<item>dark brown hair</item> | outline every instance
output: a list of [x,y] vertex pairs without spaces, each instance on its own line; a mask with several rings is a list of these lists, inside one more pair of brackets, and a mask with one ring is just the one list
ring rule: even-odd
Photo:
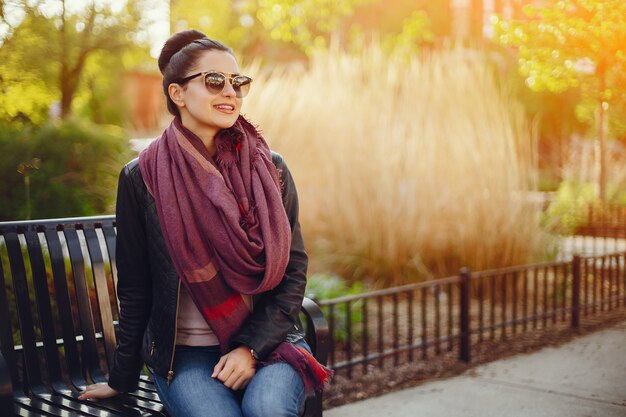
[[168,92],[168,86],[176,80],[185,77],[189,69],[193,67],[203,52],[206,51],[215,50],[227,52],[234,56],[231,49],[218,41],[207,38],[206,35],[196,30],[185,30],[174,34],[166,41],[159,56],[158,63],[159,69],[163,76],[163,87],[167,102],[168,111],[175,116],[179,116],[179,111],[176,105],[171,99]]

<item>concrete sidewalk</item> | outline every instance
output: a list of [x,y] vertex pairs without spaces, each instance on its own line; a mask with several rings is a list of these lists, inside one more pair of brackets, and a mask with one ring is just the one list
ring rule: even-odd
[[503,417],[626,417],[626,320],[613,327],[584,336],[557,347],[548,347],[534,353],[521,355],[477,367],[458,377],[426,383],[419,386],[363,401],[334,408],[324,412],[324,417],[381,417],[385,416],[402,417]]

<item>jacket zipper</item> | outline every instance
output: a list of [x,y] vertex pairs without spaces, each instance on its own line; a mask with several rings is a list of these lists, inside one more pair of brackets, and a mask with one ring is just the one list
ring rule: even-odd
[[174,356],[176,347],[177,327],[177,320],[179,305],[179,301],[181,281],[179,280],[178,284],[177,293],[176,311],[175,318],[175,329],[173,342],[172,347],[172,352],[170,360],[170,365],[166,380],[167,381],[168,388],[174,376],[173,367]]
[[151,344],[150,355],[150,357],[152,357],[154,353],[155,347],[156,342],[153,340]]

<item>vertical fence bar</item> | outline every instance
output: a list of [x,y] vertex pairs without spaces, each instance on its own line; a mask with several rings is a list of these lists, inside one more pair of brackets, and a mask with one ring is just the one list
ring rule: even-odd
[[615,294],[612,296],[613,304],[613,308],[619,308],[619,255],[615,254],[613,255],[614,261],[614,265],[612,283],[612,294]]
[[460,322],[460,360],[467,362],[471,362],[471,353],[470,322],[470,285],[471,287],[470,278],[470,272],[466,267],[460,270],[460,318],[459,316]]
[[368,309],[367,307],[369,298],[366,297],[362,299],[362,341],[363,359],[364,359],[362,364],[363,368],[362,370],[364,374],[367,374],[368,368],[368,361],[367,359],[369,354],[368,337],[369,333],[368,328]]
[[619,285],[618,287],[619,279],[619,259],[617,254],[613,254],[613,260],[614,266],[612,270],[611,289],[612,308],[617,308],[619,305]]
[[453,323],[453,312],[452,308],[453,302],[453,288],[452,284],[447,284],[447,293],[448,295],[446,299],[448,308],[447,311],[448,324],[447,325],[448,350],[448,351],[452,351],[453,347],[452,333]]
[[545,329],[548,324],[548,275],[549,275],[547,266],[543,268],[543,328]]
[[347,362],[347,375],[348,379],[352,379],[352,366],[353,368],[352,359],[352,315],[351,308],[352,310],[352,305],[350,301],[346,301],[344,305],[346,314],[345,319],[346,326],[346,330],[345,353],[346,358]]
[[378,351],[379,357],[378,364],[380,369],[384,368],[383,367],[383,353],[384,349],[383,338],[383,296],[377,296],[377,312],[378,316],[377,318],[378,330]]
[[[620,274],[618,278],[619,285],[621,286],[621,291],[618,287],[618,292],[620,295],[622,302],[622,307],[626,306],[626,264],[625,254],[621,252],[620,257]],[[625,281],[622,281],[622,276]]]
[[614,277],[615,285],[615,299],[614,297],[615,302],[614,306],[615,308],[619,308],[621,296],[620,295],[620,283],[621,259],[621,255],[617,253],[613,256],[615,256],[615,273]]
[[441,352],[441,320],[440,299],[440,295],[441,287],[437,284],[435,287],[434,295],[435,303],[435,351],[438,356]]
[[567,282],[570,264],[566,264],[562,266],[563,274],[562,292],[561,315],[561,321],[565,323],[567,314],[566,310],[567,306]]
[[612,275],[613,277],[612,263],[613,255],[607,255],[607,264],[608,264],[605,268],[606,270],[605,275],[606,273],[604,288],[606,288],[606,310],[608,311],[612,310]]
[[501,331],[501,339],[504,340],[507,338],[506,324],[507,316],[506,312],[507,308],[507,285],[506,274],[500,274],[501,282],[501,318],[502,322]]
[[524,270],[522,273],[523,279],[523,306],[522,310],[523,318],[523,331],[526,332],[528,328],[528,289],[529,291],[528,284],[528,270]]
[[555,266],[552,267],[553,281],[553,285],[552,292],[553,290],[552,299],[552,323],[555,324],[557,320],[558,296],[558,271]]
[[329,362],[331,369],[335,364],[335,348],[336,350],[335,341],[335,323],[334,304],[328,304],[328,315],[329,329],[330,341],[329,358]]
[[614,308],[618,308],[619,307],[620,295],[620,257],[619,253],[614,255],[615,260],[614,281]]
[[495,315],[496,295],[496,274],[489,276],[490,282],[490,300],[491,304],[490,311],[490,328],[491,332],[490,337],[491,340],[495,340],[495,319],[496,313]]
[[413,362],[414,358],[414,324],[413,301],[413,297],[414,291],[410,290],[407,295],[407,303],[408,325],[408,342],[409,350],[408,352],[409,362]]
[[424,286],[421,290],[421,304],[422,326],[422,358],[425,359],[427,358],[427,326],[427,290]]
[[[622,253],[620,254],[619,255],[619,263],[617,269],[619,272],[617,276],[617,293],[622,301],[622,306],[623,308],[626,304],[626,298],[623,293],[626,289],[622,284],[622,282],[621,278],[624,273],[625,268],[624,267],[624,254]],[[617,305],[619,306],[619,301]]]
[[593,284],[592,287],[592,314],[595,315],[597,310],[597,283],[598,279],[597,272],[597,261],[595,258],[589,259],[592,263]]
[[398,367],[399,363],[399,330],[398,297],[398,293],[393,293],[392,297],[393,307],[393,340],[394,362],[394,366]]
[[478,310],[479,318],[479,333],[478,331],[479,339],[479,343],[483,343],[484,321],[484,279],[481,277],[478,282],[478,292],[479,312]]
[[536,267],[533,272],[533,329],[537,329],[538,309],[538,299],[539,289],[538,274],[538,270]]
[[581,275],[581,267],[580,263],[581,259],[579,255],[574,255],[572,262],[572,274],[573,278],[572,283],[572,298],[571,325],[573,329],[578,329],[580,325],[580,297]]
[[585,317],[588,315],[589,294],[588,263],[588,259],[583,258],[583,262],[581,274],[581,278],[583,281],[583,291],[584,307],[583,311]]
[[515,336],[517,332],[517,318],[518,300],[517,302],[518,296],[518,275],[516,271],[511,274],[512,292],[513,301],[512,306],[512,332]]
[[614,257],[613,255],[609,255],[608,260],[608,273],[607,271],[608,277],[608,300],[607,298],[608,310],[610,311],[612,310],[613,302],[613,280],[614,272],[613,263]]
[[601,259],[600,266],[600,311],[604,311],[604,307],[606,300],[604,293],[605,293],[604,288],[606,287],[604,284],[606,280],[606,277],[604,276],[606,272],[606,267],[605,262],[606,256],[603,256],[599,259]]

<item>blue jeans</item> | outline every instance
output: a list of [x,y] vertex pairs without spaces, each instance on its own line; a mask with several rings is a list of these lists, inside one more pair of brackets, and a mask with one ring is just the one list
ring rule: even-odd
[[[177,346],[173,366],[174,376],[169,387],[164,378],[154,375],[155,386],[161,400],[171,417],[289,417],[298,417],[305,401],[304,386],[301,378],[291,366],[285,363],[276,363],[259,368],[244,391],[234,391],[224,386],[222,382],[210,376],[221,355],[218,347],[197,347]],[[310,350],[305,341],[301,340],[295,344]]]

